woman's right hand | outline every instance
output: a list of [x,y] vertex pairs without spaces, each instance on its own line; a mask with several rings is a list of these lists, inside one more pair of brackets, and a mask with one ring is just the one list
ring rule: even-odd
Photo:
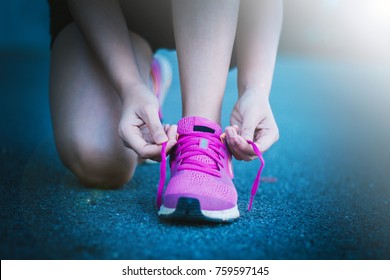
[[142,159],[152,159],[157,161],[161,161],[161,144],[167,141],[167,153],[176,143],[176,139],[177,127],[173,125],[163,127],[159,118],[159,103],[157,98],[145,84],[137,84],[128,89],[127,92],[131,92],[131,94],[123,94],[121,119],[119,125],[119,134],[126,147],[133,149]]

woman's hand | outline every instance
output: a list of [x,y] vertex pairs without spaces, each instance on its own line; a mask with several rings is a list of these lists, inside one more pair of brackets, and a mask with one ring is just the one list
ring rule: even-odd
[[261,152],[265,151],[279,139],[279,132],[269,102],[267,94],[262,94],[258,92],[251,91],[247,91],[239,98],[232,112],[230,121],[231,125],[226,128],[226,138],[229,148],[236,159],[248,161],[255,159],[256,155],[251,146],[246,140],[250,140],[255,142]]
[[163,127],[160,121],[158,113],[159,109],[159,103],[157,97],[143,84],[138,84],[132,86],[126,90],[132,93],[129,95],[123,94],[122,113],[119,128],[119,134],[126,146],[134,150],[141,158],[146,159],[161,160],[160,156],[162,143],[168,141],[167,150],[168,152],[176,143],[177,126],[167,126]]

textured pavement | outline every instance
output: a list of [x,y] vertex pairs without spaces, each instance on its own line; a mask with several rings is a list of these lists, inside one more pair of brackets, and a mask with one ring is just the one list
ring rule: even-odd
[[[252,211],[246,210],[252,183],[260,162],[235,162],[235,183],[238,189],[241,218],[233,224],[221,225],[178,224],[161,222],[156,215],[155,201],[159,172],[159,165],[142,165],[138,167],[134,179],[119,190],[106,191],[84,188],[61,164],[55,150],[50,123],[47,92],[48,84],[49,54],[44,52],[29,54],[2,54],[0,66],[1,85],[0,90],[0,206],[0,259],[390,259],[390,235],[389,124],[389,68],[379,64],[343,60],[279,56],[271,96],[271,102],[280,130],[281,138],[265,156],[266,166],[263,173],[265,178],[256,195]],[[177,61],[174,53],[166,53],[173,63],[175,75],[172,88],[164,108],[165,122],[176,123],[180,117],[180,93],[177,75]],[[229,114],[236,98],[236,70],[229,74],[223,111],[223,126],[228,124]]]

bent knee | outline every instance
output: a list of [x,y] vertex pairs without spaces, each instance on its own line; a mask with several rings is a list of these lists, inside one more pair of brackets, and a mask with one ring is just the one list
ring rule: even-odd
[[118,168],[118,165],[114,163],[113,164],[107,163],[97,163],[89,161],[87,162],[79,162],[72,170],[82,184],[88,187],[97,188],[104,188],[113,189],[121,187],[125,184],[132,178],[133,174],[133,170],[124,170],[124,168]]
[[53,49],[54,49],[58,48],[55,46],[59,45],[63,45],[64,43],[68,46],[65,47],[68,47],[74,43],[78,43],[80,39],[83,39],[83,37],[77,26],[74,22],[72,22],[63,28],[60,32],[56,38],[53,43]]
[[119,154],[109,150],[100,149],[92,146],[79,147],[73,153],[64,156],[64,153],[60,154],[61,159],[66,167],[72,171],[84,186],[96,188],[119,188],[128,182],[134,174],[136,163],[136,158],[130,157],[126,157],[126,155],[119,155]]

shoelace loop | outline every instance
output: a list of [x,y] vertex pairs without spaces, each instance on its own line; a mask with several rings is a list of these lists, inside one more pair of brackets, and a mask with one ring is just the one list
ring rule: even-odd
[[[265,163],[261,152],[253,141],[247,140],[248,144],[250,144],[261,163],[258,171],[252,186],[250,199],[248,207],[248,211],[252,210],[253,199],[257,192],[260,182],[261,176]],[[167,156],[166,150],[167,142],[162,143],[161,158],[162,160],[160,166],[160,178],[157,193],[157,206],[159,209],[162,204],[162,196],[166,178],[166,174]],[[217,155],[221,153],[213,154],[205,149],[201,152],[210,157],[221,164],[221,159]],[[194,154],[194,151],[189,151],[183,154],[189,154],[182,158],[181,159],[182,161],[186,159],[189,160],[188,158],[199,153]],[[190,168],[192,170],[198,170],[198,167],[190,166],[183,166],[184,164],[182,162],[182,169]],[[199,171],[206,172],[206,169],[200,169],[207,163],[198,163],[194,165],[199,165]],[[179,148],[183,149],[190,146],[192,144],[186,144]],[[193,159],[189,163],[194,164]],[[216,175],[217,171],[214,170]],[[209,170],[209,172],[214,173]],[[220,145],[223,147],[223,144]],[[204,135],[201,136],[204,137]]]
[[[178,156],[177,161],[179,163],[178,170],[192,170],[204,172],[209,174],[213,176],[220,177],[219,166],[223,166],[224,155],[221,151],[221,148],[225,149],[224,144],[220,141],[219,137],[213,134],[197,133],[192,133],[190,134],[181,134],[178,140],[177,145],[177,151]],[[212,160],[215,164],[203,162],[192,158],[195,156],[206,156]],[[201,141],[207,141],[207,148],[205,147],[201,148]]]

